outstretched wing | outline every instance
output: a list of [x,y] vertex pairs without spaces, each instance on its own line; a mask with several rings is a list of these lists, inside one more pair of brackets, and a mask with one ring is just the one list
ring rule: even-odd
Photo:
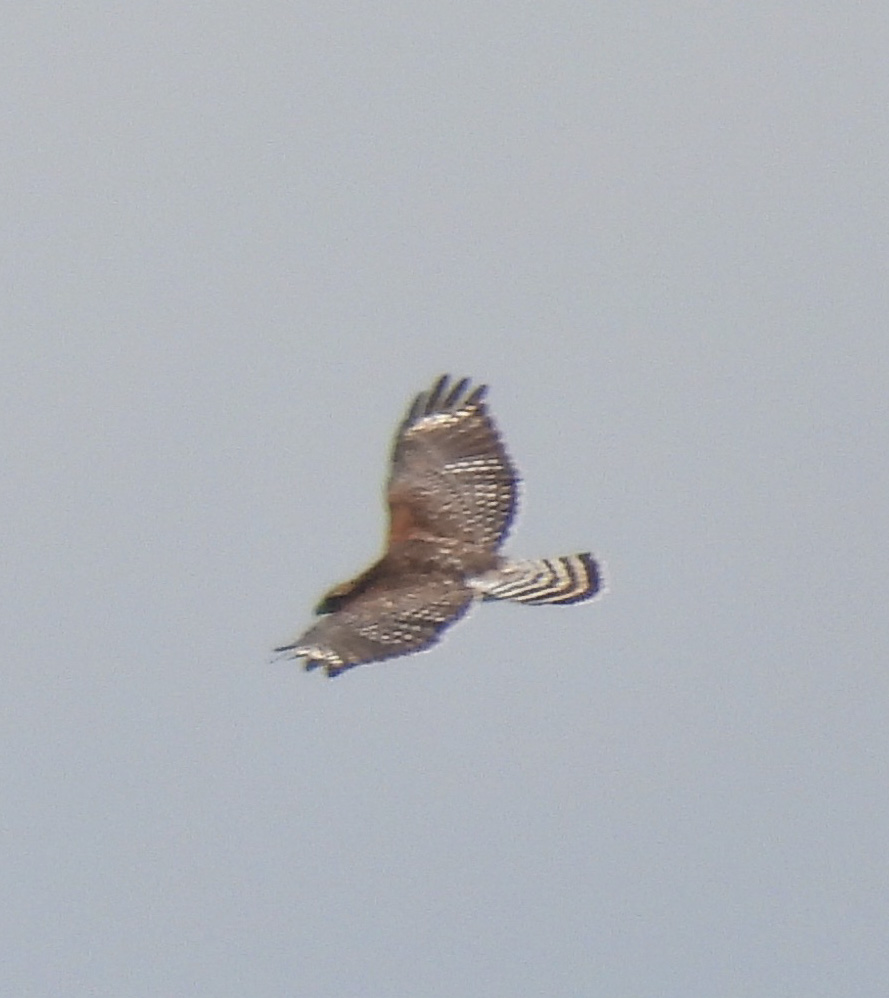
[[290,653],[289,657],[306,659],[305,667],[308,671],[323,665],[330,677],[353,667],[422,650],[435,643],[443,630],[463,616],[473,600],[473,592],[458,580],[450,577],[420,577],[409,575],[371,588],[348,600],[338,609],[317,622],[292,644],[275,650]]
[[467,377],[452,385],[448,376],[441,377],[428,392],[418,394],[398,430],[392,452],[392,468],[386,491],[390,510],[390,544],[417,537],[446,539],[495,550],[505,535],[516,510],[518,478],[483,400],[487,386],[472,387]]

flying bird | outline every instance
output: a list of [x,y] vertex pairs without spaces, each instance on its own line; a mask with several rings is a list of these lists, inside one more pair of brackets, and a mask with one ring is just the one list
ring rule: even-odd
[[590,553],[531,560],[508,560],[499,551],[517,509],[518,475],[509,458],[485,403],[486,385],[473,386],[469,377],[453,382],[446,374],[414,399],[395,435],[386,494],[390,517],[384,555],[363,573],[327,592],[314,611],[322,618],[291,643],[274,650],[304,661],[307,670],[323,667],[330,677],[360,665],[420,651],[433,645],[445,630],[463,616],[475,601],[496,599],[536,605],[577,603],[594,597],[602,587],[600,566]]

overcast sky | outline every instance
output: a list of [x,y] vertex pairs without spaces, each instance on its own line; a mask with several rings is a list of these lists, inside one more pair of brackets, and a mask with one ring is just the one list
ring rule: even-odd
[[[889,5],[872,3],[276,2],[11,5],[0,37],[0,538],[4,659],[0,733],[0,993],[16,998],[284,998],[550,998],[883,998],[889,991],[889,612],[889,405]],[[430,652],[326,679],[269,655],[307,625],[318,595],[377,556],[383,528],[381,493],[392,432],[411,396],[444,370],[490,383],[490,404],[525,483],[509,553],[528,556],[593,550],[607,562],[611,594],[590,606],[539,608],[486,604]]]

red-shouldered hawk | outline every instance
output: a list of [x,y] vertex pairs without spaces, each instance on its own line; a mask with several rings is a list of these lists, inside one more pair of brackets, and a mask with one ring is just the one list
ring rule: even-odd
[[444,375],[427,391],[416,396],[396,434],[387,489],[389,529],[385,555],[359,576],[328,591],[315,610],[324,617],[292,643],[275,650],[305,660],[306,670],[323,666],[330,677],[359,665],[426,649],[478,599],[503,599],[532,604],[571,604],[592,598],[601,588],[600,567],[589,553],[535,560],[509,561],[498,553],[516,509],[518,478],[485,405],[486,385],[473,387],[467,377],[453,384]]

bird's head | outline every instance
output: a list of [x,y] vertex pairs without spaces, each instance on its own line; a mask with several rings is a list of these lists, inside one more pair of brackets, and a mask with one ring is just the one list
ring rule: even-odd
[[333,587],[323,596],[315,608],[315,614],[320,615],[329,614],[334,612],[340,608],[344,603],[354,592],[356,587],[354,580]]

